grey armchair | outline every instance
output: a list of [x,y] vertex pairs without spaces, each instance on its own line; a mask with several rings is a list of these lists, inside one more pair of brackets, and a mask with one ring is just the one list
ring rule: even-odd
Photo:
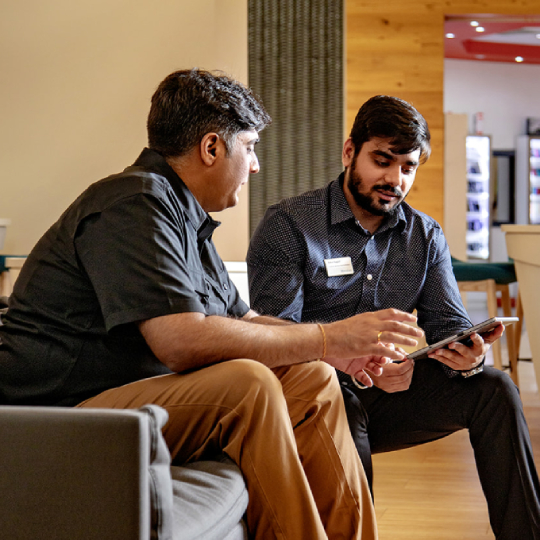
[[161,428],[167,420],[166,410],[150,405],[137,410],[74,409],[49,407],[0,407],[0,537],[12,540],[127,540],[170,539],[238,540],[247,538],[243,517],[247,504],[247,493],[240,469],[226,457],[219,461],[193,463],[183,467],[171,466],[169,453],[161,433]]

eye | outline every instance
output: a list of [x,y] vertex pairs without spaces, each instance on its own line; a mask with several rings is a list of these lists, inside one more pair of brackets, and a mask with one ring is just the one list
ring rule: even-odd
[[380,167],[388,167],[390,163],[387,161],[379,160],[375,160],[376,165]]

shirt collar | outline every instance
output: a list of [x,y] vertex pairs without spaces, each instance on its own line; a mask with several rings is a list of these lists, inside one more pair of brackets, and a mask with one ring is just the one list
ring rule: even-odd
[[145,148],[132,166],[144,169],[150,172],[155,172],[166,179],[169,183],[182,204],[190,221],[197,232],[198,239],[203,241],[210,237],[214,231],[221,223],[213,219],[202,207],[186,185],[167,162],[163,156],[154,150]]
[[[351,219],[357,222],[346,199],[343,188],[345,173],[343,172],[335,181],[331,182],[329,189],[331,221],[332,226]],[[398,207],[397,212],[386,218],[375,234],[382,232],[388,229],[400,227],[402,231],[407,223],[402,205]]]

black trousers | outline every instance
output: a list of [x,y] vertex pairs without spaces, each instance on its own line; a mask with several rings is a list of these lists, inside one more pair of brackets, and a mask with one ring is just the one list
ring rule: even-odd
[[449,378],[435,360],[416,361],[411,387],[406,391],[389,394],[375,387],[363,391],[355,387],[348,376],[339,376],[351,431],[371,487],[373,474],[371,454],[397,450],[436,440],[462,429],[468,429],[481,484],[487,501],[491,525],[496,538],[500,540],[540,540],[540,485],[534,462],[529,433],[524,416],[518,389],[507,374],[487,366],[483,373],[467,378],[459,377]]

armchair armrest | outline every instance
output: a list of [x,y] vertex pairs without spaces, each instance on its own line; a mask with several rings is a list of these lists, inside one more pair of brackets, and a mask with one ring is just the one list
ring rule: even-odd
[[161,434],[161,428],[168,418],[164,409],[150,405],[139,410],[75,409],[48,407],[0,407],[0,491],[2,498],[0,509],[2,537],[26,540],[44,538],[52,540],[143,540],[172,537],[172,484],[170,474],[170,455]]

